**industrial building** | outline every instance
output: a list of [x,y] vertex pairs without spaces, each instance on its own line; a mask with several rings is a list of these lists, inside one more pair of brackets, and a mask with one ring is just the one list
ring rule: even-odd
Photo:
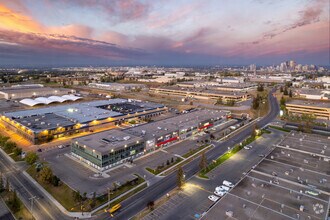
[[140,89],[144,89],[147,87],[143,84],[131,84],[113,83],[89,83],[88,85],[89,87],[99,89],[113,91],[127,91]]
[[212,99],[217,100],[220,98],[225,101],[232,100],[236,102],[247,100],[250,96],[248,93],[244,92],[236,92],[226,91],[212,90],[209,88],[184,88],[172,86],[167,87],[155,88],[150,88],[150,92],[157,94],[166,95],[178,96],[183,97],[187,97],[199,99]]
[[149,118],[158,115],[167,110],[167,108],[163,105],[153,103],[122,99],[112,99],[108,100],[102,100],[90,102],[85,102],[51,107],[20,111],[3,113],[1,116],[1,120],[5,126],[24,137],[28,140],[35,144],[46,142],[56,138],[70,135],[81,132],[93,131],[94,129],[110,127],[114,125],[118,125],[129,120]]
[[155,150],[159,148],[187,138],[201,131],[209,128],[215,125],[225,122],[230,112],[226,111],[208,110],[199,110],[184,114],[183,114],[170,118],[122,130],[111,130],[93,134],[78,138],[72,139],[72,147],[71,151],[73,156],[99,170],[105,170],[122,163],[140,156],[144,154]]
[[26,98],[28,99],[23,99],[19,102],[22,103],[22,104],[30,106],[30,107],[38,105],[48,105],[54,103],[60,103],[72,101],[76,101],[82,99],[82,97],[76,96],[71,94],[69,95],[57,96],[43,97],[39,97],[34,99]]
[[76,91],[72,89],[57,88],[43,87],[42,85],[38,84],[32,84],[30,85],[15,86],[9,87],[5,87],[0,89],[0,98],[7,99],[7,100],[12,99],[18,99],[31,98],[41,96],[59,96],[71,94],[74,94]]
[[289,114],[301,115],[303,114],[312,115],[316,117],[317,119],[321,119],[330,120],[330,102],[311,101],[303,100],[293,100],[287,103],[286,104],[286,108]]
[[302,89],[297,89],[294,91],[294,95],[297,96],[299,96],[301,98],[317,100],[329,100],[330,98],[330,92],[329,90],[313,89],[304,88]]

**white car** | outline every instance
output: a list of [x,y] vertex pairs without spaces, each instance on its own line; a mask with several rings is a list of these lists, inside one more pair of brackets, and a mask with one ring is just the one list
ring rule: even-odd
[[61,149],[63,148],[63,145],[58,145],[58,148]]
[[244,149],[249,150],[251,148],[248,146],[244,146]]
[[228,187],[223,185],[221,186],[216,187],[216,191],[226,191],[227,192],[231,189]]
[[216,191],[218,190],[214,191],[214,193],[216,196],[223,197],[226,193],[226,191]]
[[224,180],[223,183],[223,185],[228,187],[233,188],[234,187],[233,183],[230,182],[226,180]]
[[209,195],[208,198],[209,199],[214,202],[215,202],[220,198],[214,195]]

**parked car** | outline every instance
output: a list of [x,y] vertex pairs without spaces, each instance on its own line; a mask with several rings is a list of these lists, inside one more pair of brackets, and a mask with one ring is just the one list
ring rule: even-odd
[[63,148],[63,145],[58,145],[58,148],[61,149]]
[[224,180],[223,183],[223,185],[228,187],[233,188],[234,186],[234,184],[226,180]]
[[223,185],[221,186],[216,187],[216,190],[219,191],[228,191],[231,189],[228,187]]
[[216,191],[218,190],[214,191],[214,194],[217,196],[221,197],[225,195],[227,193],[224,191]]
[[208,198],[209,199],[214,202],[215,202],[220,198],[214,195],[209,195]]
[[38,148],[37,151],[38,152],[42,152],[42,149]]

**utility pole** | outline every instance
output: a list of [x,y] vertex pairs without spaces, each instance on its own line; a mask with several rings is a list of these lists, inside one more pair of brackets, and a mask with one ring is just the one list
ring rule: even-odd
[[28,199],[31,201],[31,212],[32,218],[30,219],[33,219],[33,210],[34,200],[38,198],[36,196],[32,196],[32,197]]

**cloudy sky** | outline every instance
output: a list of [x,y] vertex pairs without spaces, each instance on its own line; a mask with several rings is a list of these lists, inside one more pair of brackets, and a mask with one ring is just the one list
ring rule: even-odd
[[293,59],[301,63],[325,65],[329,65],[329,0],[323,0],[141,0],[0,0],[0,66],[13,65],[40,66],[107,65],[125,64],[138,65],[207,65],[244,64],[255,63],[260,65],[265,64],[276,64],[284,60]]

